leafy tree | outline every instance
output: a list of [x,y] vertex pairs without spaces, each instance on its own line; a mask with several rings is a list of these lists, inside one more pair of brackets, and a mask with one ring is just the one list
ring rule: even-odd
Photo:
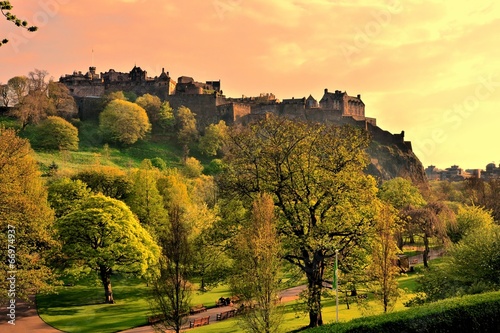
[[309,124],[282,118],[271,118],[247,127],[237,127],[229,132],[225,160],[228,166],[223,174],[219,177],[221,186],[225,194],[231,196],[239,195],[241,199],[252,197],[261,192],[271,193],[279,213],[278,233],[282,239],[284,250],[284,259],[297,266],[304,272],[308,281],[307,301],[310,327],[322,325],[321,302],[325,269],[335,255],[335,249],[339,250],[341,257],[348,257],[353,248],[366,245],[373,228],[374,209],[371,204],[375,198],[377,189],[373,178],[362,173],[368,161],[364,150],[368,144],[368,136],[359,129],[345,126],[341,127],[322,124]]
[[151,159],[151,163],[153,167],[157,168],[158,170],[163,171],[167,169],[168,168],[166,163],[165,160],[159,157],[154,157],[156,158]]
[[55,116],[50,116],[34,127],[35,135],[33,142],[33,145],[38,148],[57,150],[78,150],[78,144],[79,140],[78,135],[78,129],[70,123],[62,118]]
[[494,224],[483,229],[478,229],[473,231],[457,243],[452,245],[443,261],[442,265],[433,267],[422,276],[419,280],[419,291],[423,293],[417,298],[411,301],[410,305],[417,304],[424,302],[432,302],[441,299],[467,294],[473,294],[500,289],[500,277],[498,273],[500,269],[500,227]]
[[169,133],[173,132],[174,127],[175,123],[175,119],[173,109],[170,105],[168,101],[164,101],[161,105],[159,112],[158,119],[158,124],[159,126],[164,132]]
[[90,196],[91,192],[85,183],[80,180],[72,180],[68,178],[60,178],[49,183],[48,190],[48,200],[57,218],[64,216],[75,207],[78,201],[86,198]]
[[127,197],[126,202],[130,208],[138,217],[142,224],[152,231],[158,231],[165,228],[167,221],[167,212],[164,208],[163,203],[163,199],[159,192],[156,184],[157,180],[160,176],[158,170],[152,166],[151,161],[145,160],[141,163],[140,168],[131,172],[130,177],[132,184],[131,194]]
[[132,190],[132,184],[123,171],[115,167],[105,166],[99,166],[84,170],[71,177],[74,180],[80,180],[86,184],[94,194],[101,193],[109,197],[121,200],[125,200]]
[[[0,11],[5,18],[17,26],[25,29],[29,32],[34,32],[38,30],[39,29],[35,26],[29,26],[29,23],[25,20],[23,20],[19,19],[14,13],[13,15],[11,11],[13,7],[10,3],[10,1],[0,1]],[[0,47],[4,44],[8,43],[8,39],[4,38],[5,39],[0,40]]]
[[132,144],[139,140],[145,139],[148,132],[150,131],[151,127],[145,110],[136,104],[127,101],[119,100],[114,100],[107,104],[104,110],[99,116],[99,127],[105,138],[113,142],[117,142],[125,144]]
[[125,91],[127,92],[123,92],[125,99],[128,101],[135,103],[137,99],[137,95],[132,91]]
[[415,208],[410,206],[405,212],[409,218],[411,224],[415,231],[421,234],[424,242],[423,262],[424,267],[428,268],[428,257],[430,250],[429,243],[430,237],[438,237],[443,241],[447,241],[447,234],[446,229],[448,216],[450,211],[446,205],[441,202],[430,202],[426,206]]
[[282,314],[278,304],[279,300],[280,247],[276,230],[276,219],[274,211],[274,203],[272,197],[266,193],[256,197],[253,205],[251,221],[241,232],[235,241],[234,260],[235,264],[231,279],[231,287],[234,294],[241,295],[242,299],[249,307],[240,317],[240,323],[246,332],[263,333],[279,332],[282,319]]
[[383,183],[380,188],[378,195],[382,200],[390,204],[400,212],[400,218],[398,221],[399,226],[396,231],[397,244],[400,249],[402,249],[404,244],[403,234],[405,233],[410,236],[410,243],[413,243],[413,231],[410,222],[405,214],[409,207],[413,207],[416,208],[425,206],[426,202],[418,188],[409,181],[400,177],[396,177]]
[[183,157],[186,158],[189,154],[189,145],[193,142],[197,140],[198,134],[195,116],[188,107],[181,106],[176,110],[175,115],[175,122],[174,127],[176,131],[177,135],[178,142],[183,146]]
[[13,105],[16,105],[23,102],[24,96],[28,93],[28,89],[29,85],[28,82],[28,78],[25,76],[17,76],[10,79],[9,79],[7,84],[12,94],[12,99],[11,101]]
[[377,223],[375,237],[372,246],[372,261],[369,267],[369,275],[374,279],[372,286],[375,294],[380,300],[383,306],[384,313],[388,311],[394,304],[399,295],[397,277],[399,274],[399,270],[396,264],[398,249],[395,239],[394,234],[396,230],[396,224],[397,214],[394,208],[388,204],[383,204],[379,215],[377,219]]
[[157,265],[160,253],[160,249],[148,232],[143,228],[128,207],[121,201],[98,194],[81,200],[76,208],[56,221],[59,237],[62,243],[62,252],[67,258],[67,264],[74,266],[86,266],[93,270],[98,272],[105,291],[105,303],[114,303],[111,283],[111,277],[114,272],[134,273],[144,275]]
[[128,100],[123,91],[112,91],[103,96],[104,102],[106,104],[107,104],[115,100],[117,100],[128,101]]
[[200,176],[203,170],[203,166],[202,166],[200,161],[193,157],[187,157],[184,162],[184,172],[186,176],[192,178]]
[[70,93],[68,88],[64,84],[57,82],[50,81],[48,85],[48,94],[50,102],[54,110],[55,111],[51,112],[58,116],[67,120],[74,118],[77,114],[77,107],[75,101],[73,97]]
[[149,119],[153,126],[153,130],[156,131],[156,127],[160,116],[161,101],[159,97],[149,94],[144,94],[136,99],[135,103],[145,109]]
[[211,124],[206,127],[204,135],[200,138],[199,147],[200,151],[204,154],[208,156],[216,156],[221,149],[224,141],[227,134],[227,127],[224,121],[220,120],[218,124]]
[[6,298],[9,287],[12,271],[15,271],[15,297],[19,299],[28,299],[29,295],[42,291],[51,289],[55,279],[54,275],[49,267],[50,252],[57,248],[58,244],[54,239],[54,232],[53,227],[54,215],[47,202],[47,191],[44,186],[38,166],[28,141],[17,136],[15,130],[0,128],[0,239],[3,249],[0,254],[0,260],[2,264],[0,268],[0,286],[3,291],[0,297],[0,302]]
[[171,329],[178,333],[187,320],[186,314],[189,310],[191,290],[191,286],[188,280],[190,275],[190,268],[192,265],[192,260],[191,247],[189,239],[190,229],[185,219],[186,210],[185,205],[186,196],[177,197],[174,193],[182,193],[185,189],[175,176],[169,176],[169,189],[173,192],[168,200],[169,226],[167,232],[160,235],[159,242],[162,249],[163,259],[161,262],[160,274],[153,280],[152,289],[151,309],[153,313],[160,316],[161,320],[156,326],[162,330]]
[[458,214],[457,214],[455,223],[451,225],[448,225],[448,231],[447,229],[448,236],[453,243],[459,242],[462,238],[475,231],[481,229],[489,229],[494,222],[491,213],[480,207],[474,206],[460,206],[458,209]]
[[465,181],[465,189],[468,194],[468,198],[472,201],[474,205],[485,207],[487,209],[492,211],[492,215],[495,221],[500,222],[500,179],[493,178],[486,181],[475,177],[471,177]]

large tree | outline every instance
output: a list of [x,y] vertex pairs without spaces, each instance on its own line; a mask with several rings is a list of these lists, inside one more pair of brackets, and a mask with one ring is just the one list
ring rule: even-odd
[[17,136],[15,130],[0,128],[0,239],[3,249],[0,254],[0,285],[3,291],[0,297],[0,301],[7,296],[9,278],[14,271],[16,288],[15,297],[20,299],[44,289],[48,289],[53,276],[52,272],[48,267],[48,262],[50,251],[58,247],[54,237],[53,221],[54,217],[47,201],[47,191],[45,187],[28,141]]
[[52,150],[78,150],[78,145],[79,141],[77,128],[63,118],[55,116],[50,116],[35,126],[34,131],[33,144],[34,148],[40,148]]
[[76,208],[60,218],[56,222],[59,237],[62,243],[62,252],[66,257],[68,266],[84,266],[98,272],[105,292],[105,303],[114,303],[111,282],[111,277],[114,272],[134,273],[144,276],[157,265],[160,253],[159,248],[151,236],[140,224],[128,207],[121,201],[98,194],[81,200]]
[[95,194],[100,193],[113,198],[121,200],[126,200],[132,189],[132,184],[125,172],[116,167],[108,166],[95,166],[89,169],[85,169],[76,174],[71,177],[74,180],[80,180],[86,184]]
[[189,154],[189,147],[191,143],[198,139],[198,132],[196,122],[195,114],[188,108],[183,105],[176,110],[175,114],[175,120],[174,127],[177,133],[177,138],[178,142],[182,145],[183,149],[183,158],[186,159]]
[[126,144],[132,144],[139,140],[145,139],[148,132],[150,132],[151,126],[146,111],[141,107],[134,103],[122,100],[117,100],[115,99],[107,104],[104,110],[99,117],[99,127],[104,136],[108,141]]
[[363,171],[367,163],[367,157],[364,151],[369,141],[367,134],[361,130],[353,127],[298,122],[282,118],[271,118],[247,127],[237,127],[229,132],[225,159],[228,166],[220,178],[221,188],[229,195],[239,194],[241,198],[253,198],[257,193],[264,192],[272,194],[279,213],[278,233],[283,239],[284,259],[297,266],[305,273],[308,281],[307,303],[309,314],[309,326],[314,327],[323,324],[321,298],[323,287],[325,269],[335,255],[335,249],[339,250],[341,258],[349,255],[353,248],[363,245],[368,237],[373,231],[373,219],[374,211],[371,203],[376,197],[377,189],[373,178],[364,174]]

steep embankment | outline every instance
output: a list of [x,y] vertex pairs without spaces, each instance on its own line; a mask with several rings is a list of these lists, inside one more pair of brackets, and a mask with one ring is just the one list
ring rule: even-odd
[[427,182],[423,165],[412,151],[410,142],[404,141],[404,131],[400,134],[392,134],[377,127],[371,125],[368,129],[372,136],[373,140],[367,150],[371,160],[371,164],[367,167],[367,173],[371,174],[381,181],[399,177],[409,179],[416,184],[421,184]]

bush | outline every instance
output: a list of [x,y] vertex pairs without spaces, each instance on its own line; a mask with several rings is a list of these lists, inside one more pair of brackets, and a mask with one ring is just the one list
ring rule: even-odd
[[57,149],[64,150],[78,150],[78,145],[79,141],[78,134],[78,129],[70,123],[62,118],[55,116],[51,116],[36,125],[33,131],[32,145],[36,148],[55,150]]
[[141,139],[145,138],[147,133],[151,130],[151,125],[145,110],[137,104],[122,100],[115,99],[109,103],[99,117],[99,127],[103,135],[108,141],[117,142],[125,144],[132,144]]
[[384,315],[356,319],[346,323],[326,325],[305,331],[308,333],[352,333],[359,332],[368,333],[383,332],[387,333],[396,332],[416,333],[423,332],[497,332],[500,325],[500,292],[493,292],[477,295],[472,295],[444,300],[402,311]]

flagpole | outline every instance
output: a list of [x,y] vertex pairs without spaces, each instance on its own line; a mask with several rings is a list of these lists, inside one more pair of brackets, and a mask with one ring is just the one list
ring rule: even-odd
[[336,322],[338,323],[338,283],[338,250],[336,250],[335,253],[335,265],[334,272],[335,280],[334,278],[336,293]]

